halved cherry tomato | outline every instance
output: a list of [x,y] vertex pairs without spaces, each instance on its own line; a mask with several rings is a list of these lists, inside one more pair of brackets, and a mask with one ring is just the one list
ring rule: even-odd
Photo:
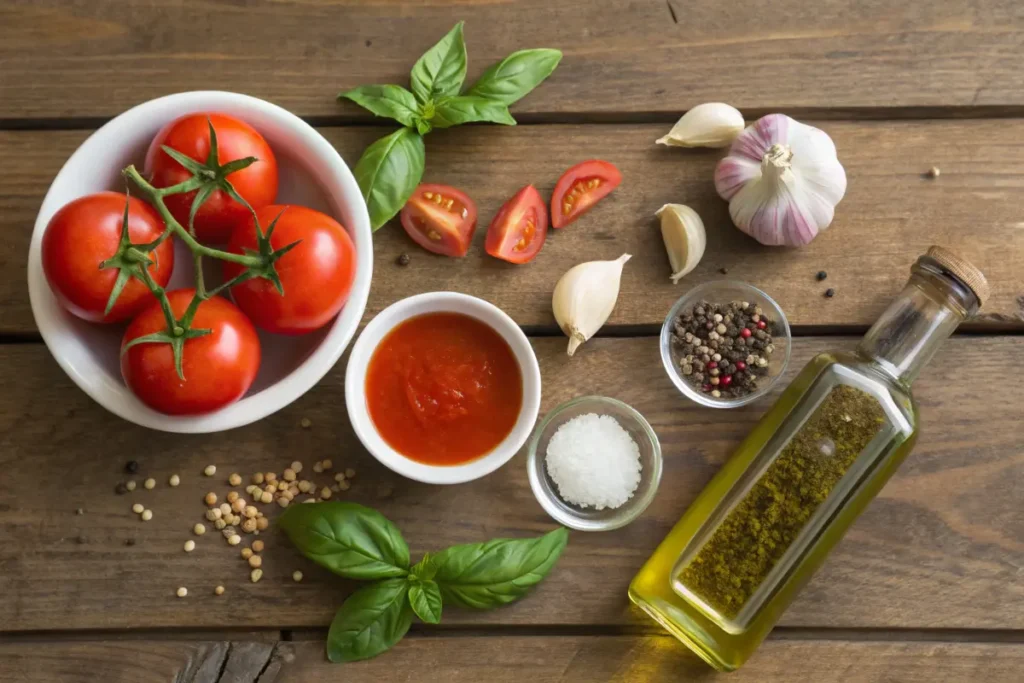
[[450,186],[431,184],[420,184],[402,209],[400,218],[404,229],[414,241],[428,251],[447,256],[462,257],[467,253],[476,227],[477,211],[475,203],[464,193]]
[[551,223],[553,228],[562,228],[574,221],[594,206],[598,201],[606,196],[621,183],[622,177],[618,169],[609,162],[598,160],[589,160],[575,165],[567,170],[558,181],[554,190],[551,202]]
[[530,184],[520,190],[502,206],[489,226],[485,246],[487,253],[494,257],[518,264],[525,263],[533,259],[539,252],[546,238],[548,222],[547,208],[538,191]]

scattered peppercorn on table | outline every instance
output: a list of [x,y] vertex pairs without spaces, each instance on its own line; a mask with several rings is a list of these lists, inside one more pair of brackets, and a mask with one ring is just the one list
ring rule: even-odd
[[[0,632],[0,681],[27,683],[417,681],[502,682],[725,680],[740,682],[1019,681],[1024,654],[1024,518],[1020,515],[1024,468],[1020,423],[1024,404],[1024,228],[1024,88],[1015,56],[1024,37],[1024,14],[1005,0],[880,7],[874,2],[784,0],[738,13],[712,0],[610,0],[586,5],[537,0],[428,5],[394,0],[167,4],[148,0],[43,1],[7,7],[0,28],[0,263],[0,591],[6,606]],[[630,404],[646,417],[660,439],[665,464],[658,496],[639,520],[616,532],[572,534],[560,562],[532,595],[488,613],[445,608],[443,628],[418,625],[394,649],[370,661],[333,665],[323,656],[327,626],[352,587],[301,556],[272,522],[282,507],[310,499],[353,500],[378,509],[401,528],[416,561],[425,550],[499,537],[537,536],[556,527],[532,496],[523,453],[483,480],[452,487],[422,485],[391,473],[363,450],[348,423],[344,401],[344,358],[311,392],[271,417],[227,433],[176,436],[142,429],[108,414],[72,383],[42,344],[29,307],[25,266],[31,229],[48,184],[73,150],[100,124],[140,101],[182,90],[227,89],[268,99],[311,121],[352,166],[368,143],[394,129],[334,95],[366,83],[405,83],[408,66],[458,20],[464,20],[471,74],[522,47],[558,47],[565,57],[547,82],[511,108],[520,126],[470,126],[431,133],[425,181],[455,186],[476,200],[481,226],[465,259],[425,253],[393,221],[374,234],[374,276],[365,321],[399,298],[437,289],[467,292],[500,306],[530,334],[543,374],[542,414],[573,397],[600,393]],[[627,602],[627,584],[648,556],[802,364],[824,348],[852,347],[904,284],[911,263],[933,243],[953,247],[984,271],[994,291],[981,317],[947,343],[914,386],[921,404],[922,435],[912,455],[855,525],[750,661],[734,674],[716,674]],[[822,129],[833,139],[849,182],[832,226],[800,250],[763,248],[734,228],[711,179],[723,151],[655,147],[683,112],[702,102],[729,102],[747,116],[780,111]],[[729,278],[753,283],[777,300],[793,327],[792,362],[770,397],[736,410],[715,410],[687,402],[661,368],[657,333],[674,301],[699,283]],[[532,182],[546,199],[563,169],[586,159],[610,160],[622,172],[623,184],[584,217],[550,236],[531,264],[513,267],[484,254],[485,225],[511,193]],[[629,253],[615,310],[602,332],[569,358],[551,313],[551,289],[570,266]],[[674,286],[655,212],[668,202],[696,209],[707,229],[706,253],[697,267]]]

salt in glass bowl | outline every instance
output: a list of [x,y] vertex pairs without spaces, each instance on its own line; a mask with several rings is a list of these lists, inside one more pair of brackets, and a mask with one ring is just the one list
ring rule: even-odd
[[[552,518],[563,525],[580,531],[607,531],[622,527],[636,519],[654,499],[662,474],[662,455],[657,435],[643,416],[625,403],[611,398],[596,396],[585,396],[566,402],[550,411],[535,429],[529,443],[527,465],[529,481],[536,499]],[[559,497],[557,487],[549,475],[545,463],[548,443],[559,427],[575,417],[590,413],[612,416],[630,435],[640,450],[641,476],[637,489],[625,504],[615,509],[606,508],[602,510],[581,507],[564,501]]]
[[[791,334],[787,317],[777,303],[763,291],[745,282],[727,280],[709,282],[696,287],[678,300],[668,314],[661,330],[660,351],[664,367],[673,383],[681,393],[700,405],[715,408],[733,408],[746,405],[766,395],[783,374],[789,362],[791,347]],[[691,309],[700,301],[725,305],[734,301],[749,302],[761,307],[765,316],[772,322],[772,343],[775,349],[769,360],[767,375],[761,377],[756,390],[742,397],[730,398],[716,398],[691,384],[683,375],[680,368],[681,349],[673,345],[672,338],[675,321],[680,314]]]

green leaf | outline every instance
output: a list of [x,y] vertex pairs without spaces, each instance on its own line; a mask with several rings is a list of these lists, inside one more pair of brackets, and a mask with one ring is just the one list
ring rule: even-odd
[[465,80],[467,65],[467,56],[463,33],[463,22],[460,22],[436,44],[420,57],[412,69],[410,80],[413,93],[420,102],[425,102],[431,98],[454,96],[458,94]]
[[376,141],[367,148],[355,166],[354,173],[368,207],[372,229],[376,231],[400,211],[419,183],[423,173],[425,152],[422,138],[416,131],[409,128],[403,128]]
[[436,128],[447,128],[457,125],[473,122],[489,122],[507,125],[516,125],[505,104],[479,96],[458,96],[444,99],[436,103],[434,116],[431,120],[431,124]]
[[440,624],[442,608],[442,596],[437,583],[431,580],[412,584],[409,588],[408,597],[413,611],[424,623],[435,624]]
[[424,119],[418,116],[415,120],[415,126],[418,133],[422,136],[428,134],[432,129],[432,125],[429,120]]
[[541,537],[533,539],[496,539],[486,543],[453,546],[433,556],[432,562],[438,569],[433,579],[438,583],[445,601],[476,609],[489,609],[515,601],[546,576],[561,554],[568,540],[568,530],[560,528]]
[[367,580],[392,577],[404,577],[408,572],[410,562],[408,546],[397,527],[377,511],[354,503],[323,502],[315,504],[290,506],[277,521],[293,543],[305,556],[338,575],[354,579]]
[[437,568],[433,560],[434,556],[429,553],[425,553],[424,558],[410,569],[410,574],[420,579],[425,581],[433,579],[437,572]]
[[418,104],[413,94],[401,86],[395,85],[368,85],[359,87],[339,95],[339,98],[348,99],[378,116],[394,119],[405,126],[415,126],[418,109]]
[[[327,641],[327,655],[331,662],[349,662],[372,658],[386,651],[402,639],[411,625],[413,612],[407,600],[408,584],[405,579],[390,579],[360,589],[351,595],[343,604],[336,614],[331,624]],[[315,505],[297,507],[317,507]]]
[[562,57],[560,50],[548,49],[529,49],[515,52],[488,69],[469,90],[466,94],[485,98],[508,105],[512,104],[523,97],[548,77],[558,65]]

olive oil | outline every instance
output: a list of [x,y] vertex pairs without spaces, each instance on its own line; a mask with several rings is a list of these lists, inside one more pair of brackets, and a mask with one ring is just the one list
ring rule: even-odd
[[633,580],[629,590],[629,598],[712,666],[727,671],[741,666],[768,634],[791,601],[909,453],[918,435],[918,411],[909,387],[918,372],[965,317],[975,312],[988,291],[982,274],[946,250],[933,248],[915,264],[907,288],[870,330],[855,353],[824,353],[815,358],[805,367],[692,504]]

